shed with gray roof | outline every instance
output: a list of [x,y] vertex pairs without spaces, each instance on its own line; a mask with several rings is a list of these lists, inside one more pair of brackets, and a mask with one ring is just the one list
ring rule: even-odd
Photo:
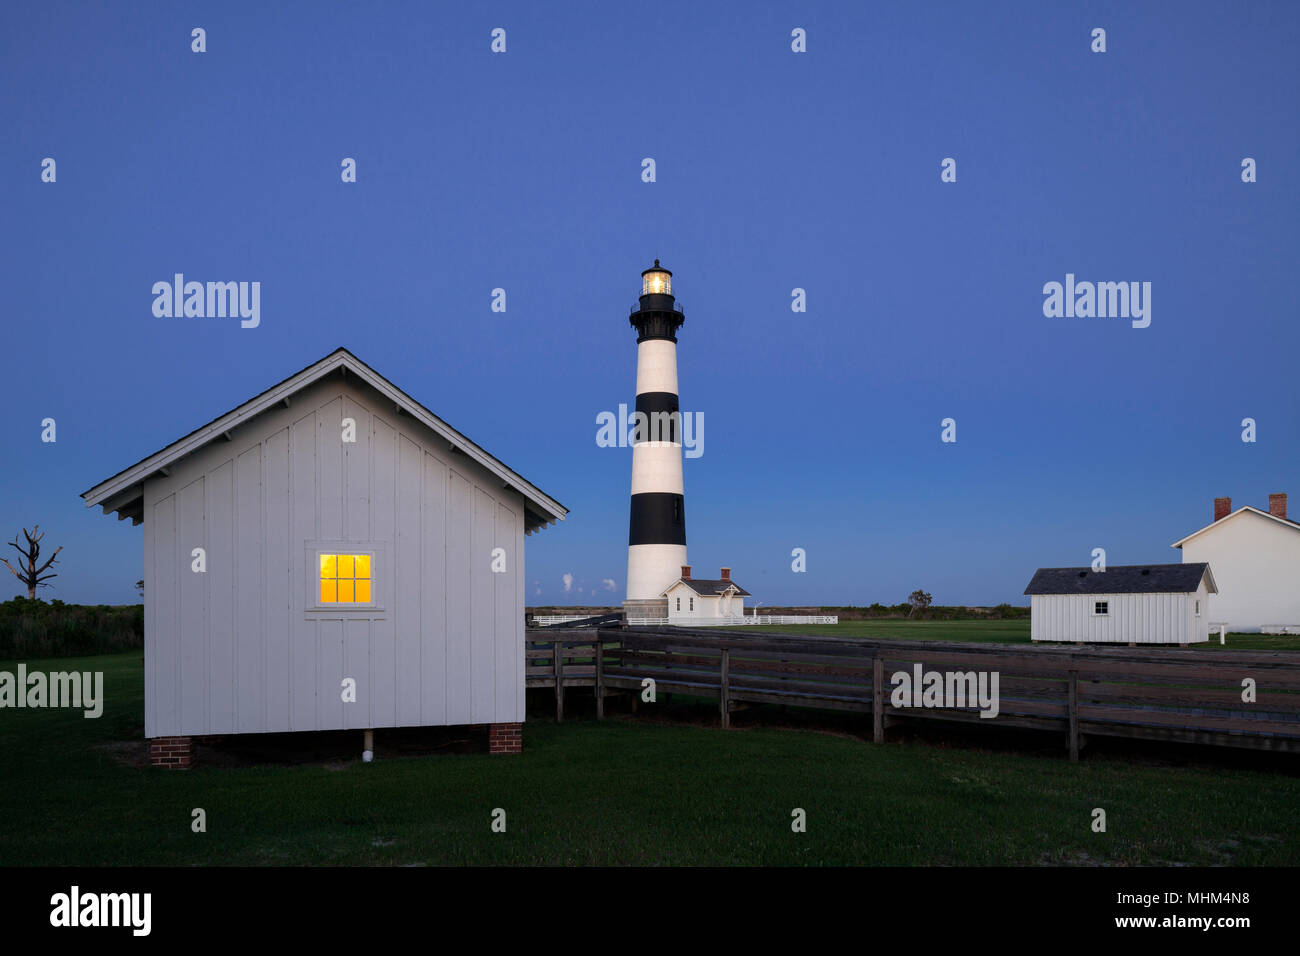
[[1208,641],[1210,596],[1218,592],[1208,563],[1185,563],[1121,566],[1112,566],[1099,571],[1089,567],[1037,569],[1024,593],[1031,596],[1031,638],[1035,641],[1138,644],[1186,644]]
[[85,503],[143,524],[145,736],[153,739],[156,764],[188,766],[193,737],[289,731],[360,730],[418,726],[489,725],[492,750],[517,750],[524,703],[524,536],[566,517],[564,506],[455,429],[342,347],[252,399],[84,492]]

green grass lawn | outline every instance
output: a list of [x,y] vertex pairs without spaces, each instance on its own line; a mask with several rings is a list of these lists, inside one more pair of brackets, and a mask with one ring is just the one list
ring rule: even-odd
[[[133,652],[93,658],[26,662],[31,670],[103,669],[107,701],[103,718],[91,721],[70,710],[0,710],[0,747],[6,776],[0,792],[0,865],[517,864],[1300,864],[1295,808],[1300,805],[1300,778],[1285,771],[1212,767],[1151,766],[1099,754],[1076,765],[1057,757],[910,743],[874,745],[846,735],[769,728],[730,731],[628,718],[525,723],[523,756],[440,755],[385,759],[379,730],[379,760],[166,771],[126,766],[110,752],[114,741],[138,741],[142,732],[142,655]],[[191,833],[191,810],[206,809],[208,833]],[[807,833],[790,832],[793,808],[807,811]],[[506,810],[507,833],[490,832],[492,809]],[[1094,806],[1107,812],[1106,833],[1089,829]]]
[[[817,636],[958,641],[990,643],[1030,643],[1030,620],[986,620],[946,621],[891,619],[846,621],[833,625],[780,625],[745,627],[746,631],[789,633]],[[1270,635],[1228,633],[1224,647],[1219,646],[1217,633],[1207,642],[1189,646],[1204,650],[1261,649],[1300,650],[1300,635]]]

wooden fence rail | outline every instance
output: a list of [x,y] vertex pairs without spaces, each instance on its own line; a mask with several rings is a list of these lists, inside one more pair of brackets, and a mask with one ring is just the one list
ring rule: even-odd
[[[593,687],[598,717],[603,717],[606,696],[640,691],[652,679],[657,693],[717,698],[722,726],[729,727],[732,710],[756,702],[872,714],[873,740],[882,741],[887,727],[912,719],[959,721],[1060,731],[1074,760],[1088,735],[1148,738],[1300,753],[1300,653],[1279,651],[1203,651],[1168,648],[1043,647],[1039,646],[850,639],[799,635],[750,634],[712,629],[554,628],[526,631],[526,686],[554,688],[557,720],[563,720],[565,688]],[[989,692],[997,675],[996,716],[982,716],[979,701],[946,699],[915,707],[910,699],[895,703],[896,674],[913,678],[919,665],[922,675],[939,671],[948,690],[968,686],[963,675],[984,675]],[[962,675],[950,684],[948,675]]]

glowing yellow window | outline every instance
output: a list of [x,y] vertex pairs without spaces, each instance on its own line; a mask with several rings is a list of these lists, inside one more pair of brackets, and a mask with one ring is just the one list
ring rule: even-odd
[[371,554],[320,554],[320,604],[336,603],[371,603]]

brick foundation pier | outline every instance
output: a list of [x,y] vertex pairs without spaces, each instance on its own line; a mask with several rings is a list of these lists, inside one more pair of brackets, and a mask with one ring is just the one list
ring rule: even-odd
[[522,752],[522,739],[521,735],[522,723],[496,723],[488,725],[489,753],[494,754],[518,754]]
[[192,764],[194,748],[192,738],[187,736],[174,736],[172,737],[158,737],[150,739],[150,761],[152,765],[169,769],[189,769]]

